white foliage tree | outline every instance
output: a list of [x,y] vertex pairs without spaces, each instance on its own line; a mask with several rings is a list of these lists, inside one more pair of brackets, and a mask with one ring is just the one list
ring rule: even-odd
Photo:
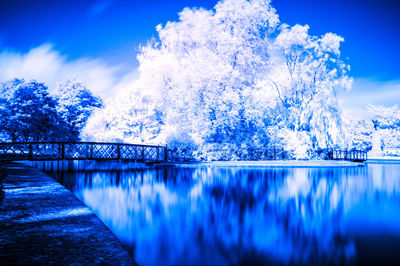
[[104,109],[97,110],[90,118],[82,133],[84,140],[101,141],[115,141],[133,143],[160,144],[153,139],[159,135],[161,119],[156,105],[155,107],[151,96],[140,93],[145,90],[139,90],[139,89],[134,91],[126,91],[117,96],[115,101]]
[[298,137],[296,143],[291,142],[291,146],[304,146],[294,153],[292,148],[288,149],[297,158],[307,157],[311,149],[332,147],[340,144],[341,130],[341,113],[336,100],[336,90],[347,86],[351,83],[346,74],[348,66],[341,61],[339,48],[342,37],[329,33],[320,37],[308,35],[308,26],[298,26],[290,27],[284,24],[279,27],[278,16],[268,0],[226,0],[218,3],[213,10],[185,8],[179,15],[179,21],[157,26],[158,40],[154,39],[142,47],[138,58],[140,65],[140,78],[135,87],[127,90],[104,110],[93,116],[85,130],[86,135],[93,139],[106,140],[116,139],[130,142],[165,143],[180,149],[191,149],[199,159],[239,159],[255,148],[265,147],[273,141],[289,145],[285,135],[279,137],[277,133],[288,130]]
[[79,135],[82,130],[86,124],[88,119],[94,111],[98,109],[103,107],[102,101],[100,98],[93,96],[91,92],[81,83],[75,80],[67,80],[57,85],[55,93],[55,97],[58,101],[57,110],[61,116],[68,126],[68,129],[69,139],[74,140],[79,140]]
[[355,149],[358,150],[365,150],[370,151],[372,148],[373,138],[373,133],[374,129],[373,124],[370,120],[348,120],[344,119],[344,129],[346,138],[346,143],[344,147],[349,150]]
[[[379,145],[379,147],[375,147],[376,150],[382,150],[385,148],[396,148],[396,149],[400,148],[400,111],[397,105],[390,107],[372,105],[368,105],[367,109],[374,127],[374,134],[378,134],[380,141],[374,145]],[[395,154],[399,156],[400,154]]]
[[[303,148],[304,152],[319,148],[325,149],[343,145],[342,118],[341,111],[336,98],[337,90],[350,88],[352,81],[347,75],[349,68],[340,58],[340,52],[339,48],[343,38],[332,33],[328,33],[320,37],[311,36],[307,33],[310,27],[297,25],[290,27],[283,23],[279,34],[275,39],[273,49],[274,53],[273,62],[274,66],[267,75],[268,80],[272,83],[277,92],[281,109],[284,113],[285,127],[303,136],[301,141],[294,146],[299,147],[305,145],[309,148]],[[292,134],[283,133],[283,138],[293,138]],[[307,153],[302,156],[298,155],[297,157],[307,157]]]
[[400,127],[400,110],[399,110],[397,105],[391,106],[393,107],[387,107],[379,105],[379,106],[371,104],[367,106],[367,109],[375,129],[385,129],[389,128],[394,129],[399,129]]

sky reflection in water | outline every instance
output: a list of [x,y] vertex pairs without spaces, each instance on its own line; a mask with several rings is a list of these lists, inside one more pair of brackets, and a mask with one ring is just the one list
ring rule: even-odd
[[208,264],[229,265],[266,263],[293,264],[344,264],[370,260],[370,250],[385,243],[386,256],[378,259],[400,259],[389,250],[398,250],[400,246],[400,165],[371,164],[366,167],[348,168],[257,168],[185,167],[114,171],[61,172],[51,173],[97,214],[128,248],[139,265],[201,265]]

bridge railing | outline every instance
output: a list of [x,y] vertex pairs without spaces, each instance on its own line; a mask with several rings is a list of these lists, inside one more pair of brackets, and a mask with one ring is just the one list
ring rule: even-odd
[[[249,149],[244,152],[242,151],[238,153],[229,153],[226,160],[228,160],[232,157],[238,158],[240,160],[255,160],[253,161],[262,160],[289,160],[293,159],[287,151],[280,147],[276,147],[272,148]],[[311,151],[310,158],[316,158],[332,160],[364,161],[367,160],[367,152],[360,150],[342,150],[322,149]],[[186,150],[168,149],[168,160],[174,162],[196,161],[190,156],[192,155],[190,150]],[[213,150],[210,152],[222,152],[219,150]]]
[[167,147],[161,146],[115,143],[81,142],[13,142],[11,143],[0,143],[0,160],[79,160],[117,160],[158,162],[167,160]]
[[[270,148],[265,148],[251,149],[235,151],[231,151],[225,152],[218,149],[207,151],[211,154],[215,153],[219,153],[218,157],[222,157],[221,161],[222,159],[231,160],[232,157],[238,160],[286,160],[290,159],[288,154],[283,148],[277,147]],[[172,162],[184,162],[197,161],[193,156],[193,150],[186,149],[168,148],[168,160]],[[226,157],[223,156],[226,155]]]
[[356,150],[330,150],[328,154],[329,159],[336,160],[341,160],[360,161],[365,161],[368,159],[367,152],[368,151]]
[[[181,154],[164,146],[160,146],[133,144],[113,143],[86,142],[14,142],[10,143],[0,143],[0,160],[33,160],[38,161],[43,160],[117,160],[136,161],[159,162],[170,160],[171,161],[182,161]],[[281,160],[290,159],[285,151],[280,148],[274,148],[270,149],[254,149],[240,156],[242,160]],[[329,150],[323,152],[327,155],[327,159],[338,160],[363,161],[367,160],[367,152],[359,150]]]

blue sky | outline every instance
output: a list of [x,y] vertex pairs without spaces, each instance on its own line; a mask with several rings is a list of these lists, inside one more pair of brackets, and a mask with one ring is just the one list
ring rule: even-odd
[[[7,59],[17,55],[21,56],[44,44],[50,44],[43,53],[53,52],[54,57],[59,57],[60,65],[82,60],[92,66],[97,64],[105,68],[112,66],[121,69],[132,69],[137,66],[136,49],[140,43],[144,43],[155,34],[155,25],[178,19],[177,13],[185,7],[202,7],[210,9],[216,4],[216,0],[148,0],[144,1],[110,0],[77,1],[71,0],[14,0],[10,1],[2,0],[0,4],[0,53],[7,53]],[[380,83],[393,84],[400,80],[400,54],[398,50],[400,39],[400,1],[390,0],[273,0],[272,5],[276,8],[282,22],[292,25],[297,24],[309,24],[311,34],[318,35],[328,32],[334,32],[344,37],[345,41],[342,47],[342,55],[347,58],[352,69],[350,74],[357,80],[352,93],[362,93],[360,86],[369,87],[358,83],[372,81],[378,88]],[[0,62],[0,67],[5,68],[6,64]],[[373,86],[369,90],[377,90]]]

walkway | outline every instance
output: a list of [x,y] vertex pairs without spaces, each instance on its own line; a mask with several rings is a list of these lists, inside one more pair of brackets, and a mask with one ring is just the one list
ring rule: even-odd
[[2,264],[54,264],[68,265],[73,264],[77,265],[100,264],[133,265],[135,264],[132,258],[122,246],[120,242],[102,222],[68,190],[49,177],[35,169],[16,163],[7,163],[8,176],[3,181],[4,198],[0,197],[0,260]]

